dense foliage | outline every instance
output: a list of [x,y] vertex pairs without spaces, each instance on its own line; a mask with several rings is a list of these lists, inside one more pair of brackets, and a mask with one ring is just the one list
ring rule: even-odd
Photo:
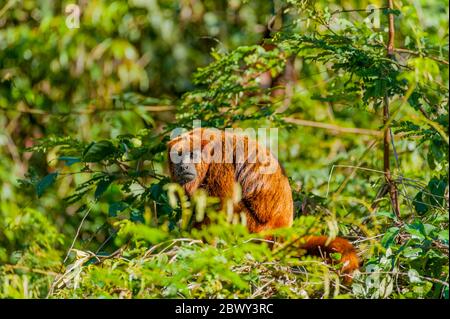
[[[385,2],[276,0],[272,1],[221,1],[113,0],[80,1],[80,28],[68,28],[65,8],[71,1],[0,1],[0,298],[84,298],[88,297],[153,298],[259,298],[263,297],[312,298],[449,298],[448,68],[448,3],[444,1],[394,1],[394,9],[387,9]],[[296,206],[294,227],[274,232],[285,240],[273,249],[264,242],[264,234],[249,234],[239,219],[218,210],[217,200],[200,191],[189,200],[178,185],[170,183],[167,168],[166,143],[172,130],[199,125],[220,128],[278,128],[278,157],[290,178]],[[322,234],[346,236],[357,246],[363,265],[351,285],[344,285],[338,273],[339,264],[331,265],[316,257],[302,256],[297,244],[303,234]],[[398,192],[399,215],[393,207],[383,167],[383,131],[390,133],[390,163],[393,183]],[[388,14],[395,16],[395,55],[388,56]],[[216,222],[200,230],[190,228],[194,220],[206,214]],[[383,122],[383,109],[388,103],[391,114],[388,122]]]

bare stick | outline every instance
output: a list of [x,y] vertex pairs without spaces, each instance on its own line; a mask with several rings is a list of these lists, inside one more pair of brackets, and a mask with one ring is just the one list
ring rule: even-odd
[[[397,188],[395,184],[392,180],[390,166],[390,152],[391,136],[389,106],[389,97],[387,91],[384,96],[383,111],[383,121],[384,125],[383,136],[383,157],[384,171],[386,183],[388,185],[391,202],[395,214],[399,219],[400,215],[400,211],[398,197],[398,192]],[[387,50],[387,54],[388,58],[392,59],[394,54],[394,40],[395,36],[394,15],[391,11],[388,16],[389,22],[388,43]],[[388,8],[393,11],[393,0],[388,0]]]
[[81,110],[72,110],[68,112],[60,112],[54,111],[50,112],[40,109],[27,108],[17,109],[0,108],[0,111],[5,112],[13,112],[27,114],[31,114],[47,116],[58,116],[81,115],[93,115],[97,114],[101,112],[132,112],[137,109],[141,109],[148,112],[163,112],[175,110],[175,106],[165,105],[152,105],[150,106],[142,106],[135,108],[125,108],[121,109],[117,108],[107,109],[98,109],[94,107],[89,107],[85,109]]
[[335,131],[338,133],[345,133],[365,135],[381,137],[382,133],[381,131],[361,128],[357,128],[343,127],[337,125],[325,123],[306,120],[287,117],[283,119],[285,122],[302,126],[313,127],[325,129]]
[[83,217],[77,229],[76,235],[75,236],[68,251],[66,256],[63,261],[63,265],[66,262],[75,244],[81,230],[82,226],[84,222],[91,210],[92,206],[90,206]]
[[411,50],[402,48],[394,48],[394,51],[400,53],[405,53],[417,56],[419,56],[434,60],[434,61],[447,65],[449,65],[449,61],[443,59],[439,57],[429,55],[425,55],[424,53]]

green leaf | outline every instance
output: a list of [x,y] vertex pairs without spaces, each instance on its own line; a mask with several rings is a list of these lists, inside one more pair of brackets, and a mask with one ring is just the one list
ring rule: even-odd
[[381,241],[382,246],[386,248],[387,248],[390,246],[391,246],[399,232],[399,228],[397,227],[392,227],[388,229],[384,235]]
[[381,241],[382,246],[386,248],[387,248],[390,246],[391,246],[399,232],[399,228],[397,227],[392,227],[388,229],[384,235]]
[[143,223],[145,222],[145,220],[143,216],[143,212],[142,211],[137,209],[133,209],[130,215],[130,220],[134,222]]
[[424,225],[423,223],[424,229],[424,231],[427,236],[430,236],[434,230],[435,231],[437,229],[436,227],[430,224],[426,223]]
[[445,191],[447,184],[445,180],[440,180],[436,178],[432,178],[428,184],[428,188],[433,195],[429,195],[431,204],[436,206],[440,206],[443,204],[444,196]]
[[81,161],[82,160],[78,157],[62,156],[58,158],[59,160],[64,161],[67,166],[69,166],[73,165],[73,164]]
[[37,183],[36,188],[36,190],[38,197],[41,197],[47,188],[51,186],[55,181],[58,175],[58,172],[54,172],[47,175]]
[[393,289],[393,279],[389,278],[391,277],[386,277],[381,280],[379,288],[380,296],[382,298],[386,298],[392,293]]
[[400,16],[401,12],[400,10],[396,9],[385,8],[384,10],[383,8],[383,13],[386,15],[392,14],[398,16]]
[[338,261],[342,258],[342,254],[340,253],[331,253],[330,256],[332,260]]
[[94,195],[95,199],[98,200],[104,192],[108,189],[109,185],[113,182],[113,178],[107,177],[99,182],[97,185]]
[[418,258],[421,254],[422,253],[422,249],[420,248],[406,247],[404,251],[403,252],[403,256],[406,258],[410,259],[414,259]]
[[428,205],[425,204],[423,198],[423,194],[422,192],[418,192],[414,198],[413,203],[414,206],[417,213],[421,214],[421,215],[426,213],[429,210]]
[[158,215],[169,215],[173,212],[173,208],[170,205],[166,204],[157,204],[157,207]]
[[115,153],[116,149],[112,143],[113,142],[111,142],[107,140],[97,142],[93,142],[87,146],[83,153],[82,161],[87,162],[98,162],[105,159],[106,158]]
[[418,283],[422,282],[422,281],[418,272],[414,269],[410,269],[408,272],[408,276],[411,283]]
[[434,155],[432,151],[430,149],[427,154],[427,162],[430,168],[433,170],[437,167],[436,166]]
[[396,217],[394,213],[389,211],[380,211],[375,213],[376,216],[383,216],[391,219],[395,219]]
[[163,188],[160,183],[151,185],[150,190],[150,198],[154,200],[158,200],[163,192]]
[[424,225],[420,222],[418,221],[414,223],[406,226],[405,229],[405,231],[411,235],[412,235],[412,238],[423,240],[426,238],[426,234]]
[[118,212],[120,212],[127,208],[128,206],[128,204],[124,202],[114,202],[109,205],[108,213],[110,217],[116,217]]
[[432,153],[434,157],[434,158],[437,162],[441,162],[445,157],[445,153],[442,150],[442,148],[436,140],[432,140],[429,146],[430,150]]
[[355,283],[352,286],[352,291],[354,295],[359,296],[365,296],[366,293],[364,288],[363,285]]
[[442,241],[448,245],[449,241],[449,230],[447,229],[445,230],[443,230],[439,232],[437,236],[438,236],[438,239]]

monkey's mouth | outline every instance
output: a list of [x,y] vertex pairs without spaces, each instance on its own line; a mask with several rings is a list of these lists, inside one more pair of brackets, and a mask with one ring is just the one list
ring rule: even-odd
[[184,173],[183,175],[179,176],[178,181],[179,183],[184,184],[185,184],[195,179],[196,177],[196,175],[192,173]]

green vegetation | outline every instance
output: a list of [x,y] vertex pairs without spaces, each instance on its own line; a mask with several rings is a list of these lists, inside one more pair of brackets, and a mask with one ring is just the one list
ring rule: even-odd
[[[138,1],[95,0],[82,2],[79,28],[69,28],[67,22],[76,12],[64,13],[69,1],[1,0],[0,4],[0,298],[381,298],[449,298],[449,232],[448,3],[444,1],[394,1],[394,8],[387,8],[389,1],[310,1],[294,0],[248,1],[242,0]],[[196,119],[205,127],[278,128],[278,157],[290,178],[296,205],[294,227],[274,232],[286,240],[272,249],[264,241],[264,234],[249,234],[239,220],[218,211],[217,200],[200,191],[189,201],[178,185],[169,183],[165,145],[173,128],[191,128]],[[344,285],[337,271],[341,265],[329,265],[318,257],[302,256],[297,244],[303,234],[324,234],[349,238],[359,250],[363,265],[350,286]],[[216,222],[200,230],[191,228],[195,218],[206,214]],[[389,51],[389,36],[395,30],[393,50]],[[394,25],[389,28],[388,17],[394,18]],[[377,8],[366,13],[369,3]]]

